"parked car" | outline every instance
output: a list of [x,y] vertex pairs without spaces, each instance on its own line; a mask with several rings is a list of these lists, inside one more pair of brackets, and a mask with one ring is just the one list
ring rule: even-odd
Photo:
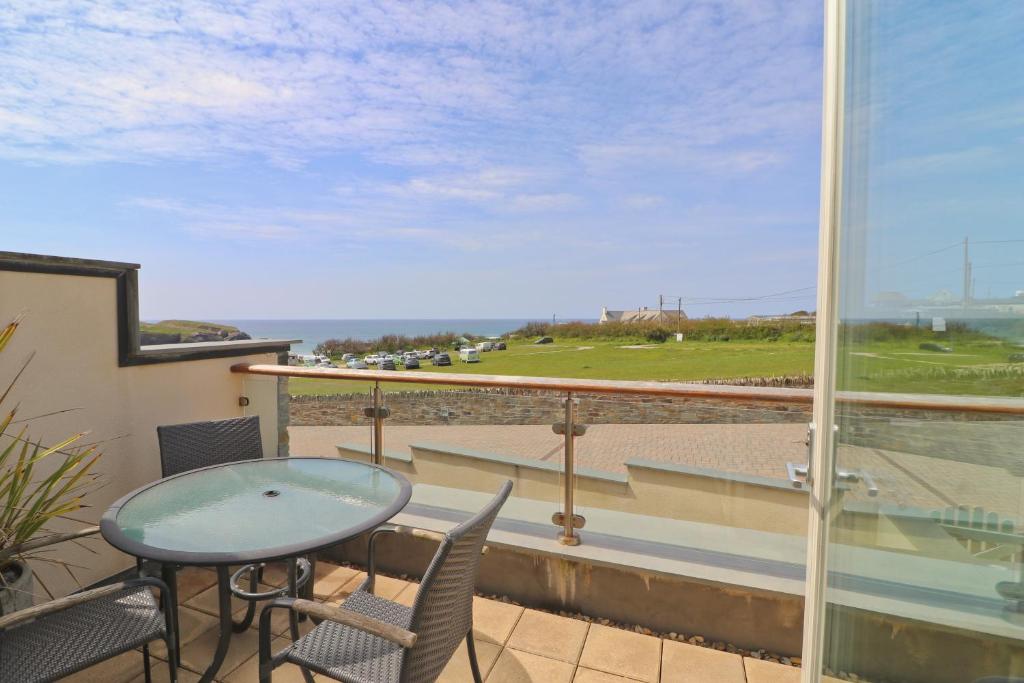
[[388,357],[380,361],[379,369],[384,370],[396,370],[396,365],[393,358]]
[[493,342],[487,341],[483,341],[485,342],[479,342],[476,346],[476,350],[483,352],[488,352],[493,350]]
[[461,362],[468,363],[473,363],[480,362],[480,357],[478,349],[470,347],[467,347],[460,349],[459,356]]
[[407,355],[404,361],[406,369],[418,369],[421,367],[419,359],[414,355]]
[[352,353],[347,353],[343,354],[341,359],[347,363],[349,361],[356,358],[356,354]]
[[442,353],[436,353],[431,359],[433,366],[451,366],[452,364],[451,359],[448,353],[440,352]]
[[364,362],[370,365],[376,365],[380,363],[381,359],[377,354],[371,354],[364,357]]
[[346,364],[349,369],[368,369],[368,365],[364,360],[357,358],[353,358],[348,360]]
[[318,363],[317,367],[324,368],[337,368],[336,364],[329,360],[323,360]]
[[507,350],[507,346],[506,342],[502,341],[499,341],[494,343],[494,350]]

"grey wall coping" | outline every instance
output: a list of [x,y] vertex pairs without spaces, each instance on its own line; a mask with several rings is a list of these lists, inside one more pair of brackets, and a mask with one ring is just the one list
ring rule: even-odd
[[808,494],[807,487],[798,489],[786,480],[758,476],[679,464],[661,462],[639,458],[631,458],[625,462],[627,469],[642,469],[678,473],[757,486],[780,489],[797,493]]
[[[413,458],[411,453],[404,453],[400,451],[385,449],[384,454],[385,459],[391,459],[406,463],[413,463]],[[372,455],[372,448],[366,445],[357,443],[344,443],[335,445],[337,449],[343,449]]]

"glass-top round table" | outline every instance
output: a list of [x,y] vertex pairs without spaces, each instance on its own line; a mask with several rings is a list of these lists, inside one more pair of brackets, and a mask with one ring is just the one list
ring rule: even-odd
[[[292,457],[244,461],[212,466],[168,477],[140,488],[115,502],[101,518],[101,533],[112,546],[139,559],[161,562],[161,575],[177,608],[176,565],[216,566],[221,635],[214,658],[201,680],[212,681],[225,657],[232,631],[242,632],[251,624],[255,602],[251,602],[242,623],[232,623],[228,565],[245,565],[283,559],[288,560],[291,591],[296,591],[296,557],[307,556],[312,563],[316,552],[366,533],[397,514],[411,498],[411,485],[404,477],[383,467],[334,458]],[[292,616],[292,634],[298,638],[298,628]],[[311,594],[312,578],[307,585]]]
[[409,482],[401,475],[373,465],[331,458],[294,457],[245,461],[210,467],[172,476],[141,488],[112,504],[101,520],[102,534],[110,544],[131,555],[162,562],[208,566],[254,562],[292,557],[332,546],[371,530],[397,513],[408,503],[412,491]]

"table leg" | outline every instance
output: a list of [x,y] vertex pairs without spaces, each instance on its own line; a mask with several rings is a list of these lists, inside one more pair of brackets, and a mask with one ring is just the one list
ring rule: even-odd
[[[298,597],[297,592],[297,559],[291,558],[287,561],[288,565],[287,573],[288,581],[288,595],[292,597]],[[290,631],[293,641],[297,641],[300,637],[298,623],[298,615],[292,610],[288,610],[289,616]],[[309,581],[312,583],[312,576]]]
[[[243,618],[240,622],[233,622],[232,626],[234,633],[244,633],[252,623],[255,615],[256,602],[252,600],[247,600],[248,604],[246,612]],[[263,565],[258,565],[250,571],[250,583],[249,590],[252,594],[258,591],[258,567]]]
[[220,631],[218,645],[213,660],[200,679],[201,683],[209,683],[214,680],[226,656],[233,631],[233,622],[231,612],[231,594],[229,584],[230,575],[227,566],[217,566],[218,582],[218,597],[220,621]]
[[[288,594],[292,597],[298,597],[297,592],[297,558],[292,558],[288,560]],[[297,615],[293,610],[289,610],[289,620],[290,632],[293,642],[300,638]],[[300,670],[306,683],[314,683],[314,679],[311,672],[304,667],[300,667]],[[316,574],[311,574],[308,583],[311,587]]]
[[[178,644],[174,653],[170,653],[168,656],[174,656],[178,666],[181,667],[180,652],[180,646],[179,611],[176,576],[177,578],[177,570],[175,566],[166,562],[161,564],[161,578],[168,588],[169,596],[169,601],[172,611],[171,619],[175,636],[174,642]],[[139,567],[141,576],[142,565],[140,560]]]
[[[314,587],[316,576],[316,563],[317,559],[315,553],[312,553],[307,556],[310,568],[310,577],[302,591],[302,597],[309,600],[315,600]],[[299,621],[302,622],[312,618],[306,615],[299,615]],[[313,624],[318,624],[319,620],[313,619]]]

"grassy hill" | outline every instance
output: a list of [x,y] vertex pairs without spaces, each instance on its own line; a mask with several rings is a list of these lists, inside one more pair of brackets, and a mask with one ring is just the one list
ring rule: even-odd
[[181,334],[182,338],[198,333],[218,333],[225,330],[228,334],[237,333],[239,329],[233,326],[216,323],[186,320],[165,320],[154,323],[140,322],[140,331],[145,333],[162,334]]

